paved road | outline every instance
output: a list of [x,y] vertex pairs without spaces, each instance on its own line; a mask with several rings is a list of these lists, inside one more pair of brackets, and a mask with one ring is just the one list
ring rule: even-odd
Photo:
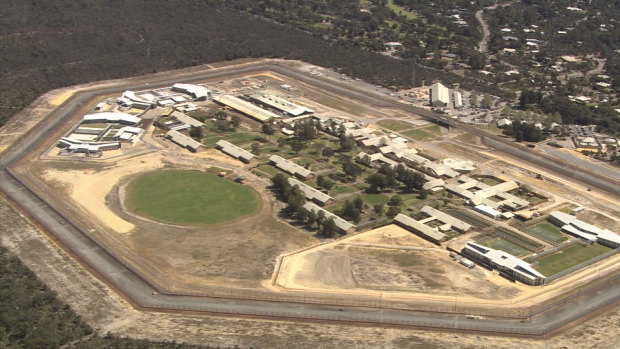
[[[0,189],[16,202],[74,253],[118,289],[139,305],[156,309],[167,309],[205,311],[217,313],[255,315],[270,317],[297,319],[313,319],[399,325],[519,334],[542,335],[573,321],[584,315],[620,300],[618,283],[610,283],[595,294],[587,295],[577,302],[568,302],[526,323],[507,319],[470,319],[461,315],[417,312],[388,309],[372,309],[327,305],[184,296],[155,294],[153,287],[130,268],[104,250],[67,217],[56,211],[53,205],[41,198],[14,177],[9,169],[0,170]],[[145,87],[141,85],[110,88],[102,91],[82,93],[71,99],[57,110],[52,118],[33,130],[10,152],[0,162],[0,166],[11,166],[34,149],[52,129],[64,123],[79,106],[97,94],[119,92],[129,88]],[[187,79],[177,79],[150,84],[151,88],[181,81],[187,82],[228,75],[230,71],[218,71]],[[234,72],[241,73],[269,68],[280,71],[286,68],[269,66],[243,67]],[[391,105],[383,100],[376,99],[377,103]],[[356,91],[345,91],[347,95],[356,95]],[[373,96],[361,97],[365,100],[375,100]],[[343,91],[343,87],[333,86],[335,90]]]

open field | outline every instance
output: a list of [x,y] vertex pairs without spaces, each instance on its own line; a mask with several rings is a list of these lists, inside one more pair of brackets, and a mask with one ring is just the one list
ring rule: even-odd
[[414,140],[436,140],[441,138],[440,127],[437,125],[433,125],[425,127],[402,132],[401,134],[405,136]]
[[495,238],[484,242],[483,245],[491,248],[501,250],[506,252],[514,256],[521,257],[526,255],[530,253],[528,250],[507,240],[500,237],[501,238]]
[[129,183],[127,187],[127,199],[126,204],[130,211],[160,221],[176,224],[193,224],[206,225],[232,221],[257,213],[260,209],[261,203],[258,195],[252,188],[217,176],[212,174],[195,171],[166,170],[145,174]]
[[553,241],[559,243],[569,240],[569,236],[561,232],[561,229],[550,222],[545,220],[539,223],[529,227],[525,228],[524,231],[537,237],[541,237],[542,239],[547,240]]
[[583,246],[578,244],[569,247],[559,252],[543,258],[538,261],[539,266],[538,266],[537,270],[546,276],[550,276],[600,255],[610,251],[611,249],[602,245],[596,244],[588,246]]
[[377,122],[377,126],[378,125],[393,131],[400,131],[412,128],[416,125],[414,125],[406,121],[398,120],[381,120]]

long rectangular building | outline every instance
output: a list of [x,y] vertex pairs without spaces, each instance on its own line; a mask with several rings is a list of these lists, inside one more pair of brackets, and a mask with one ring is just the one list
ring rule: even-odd
[[296,104],[275,95],[258,92],[249,97],[254,100],[265,105],[281,111],[286,113],[292,116],[299,116],[303,114],[309,113],[313,113],[313,110]]
[[597,241],[602,245],[612,248],[616,248],[620,247],[620,235],[617,234],[607,229],[602,229],[582,221],[571,215],[560,211],[552,211],[549,216],[549,221],[557,226],[561,227],[563,231],[565,231],[586,241],[592,243],[593,241]]
[[334,200],[332,197],[314,188],[291,177],[292,178],[288,178],[288,182],[292,187],[297,186],[304,194],[306,198],[311,201],[314,201],[322,205],[324,205]]
[[276,167],[290,174],[298,177],[304,179],[308,178],[314,175],[313,172],[303,167],[281,157],[277,155],[272,155],[269,159]]
[[255,156],[255,155],[229,142],[225,140],[220,140],[216,143],[216,147],[225,153],[234,158],[242,161],[248,164]]
[[488,266],[498,270],[509,277],[526,284],[534,286],[544,284],[546,277],[534,269],[527,263],[512,255],[500,250],[496,250],[471,242],[467,242],[466,246],[462,249],[461,253],[470,258],[478,261]]
[[135,116],[126,113],[118,112],[103,112],[97,113],[84,115],[82,123],[117,123],[131,126],[135,126],[140,125],[141,119]]
[[167,132],[166,137],[181,146],[193,152],[194,152],[203,145],[199,142],[175,130],[171,130]]
[[328,211],[312,203],[308,202],[302,206],[307,210],[316,214],[323,211],[325,218],[332,218],[336,226],[342,231],[346,233],[352,232],[356,227],[355,225]]
[[393,221],[400,225],[423,238],[429,240],[434,243],[439,244],[445,238],[445,234],[442,233],[406,215],[402,214],[398,214]]
[[449,89],[440,83],[436,83],[431,86],[429,91],[430,99],[430,104],[434,106],[442,106],[444,107],[448,105],[450,98],[449,93]]
[[456,229],[460,231],[464,232],[470,229],[471,225],[451,216],[432,207],[428,206],[424,206],[421,211],[429,215],[430,216],[434,217],[443,223],[449,224]]
[[227,106],[240,112],[261,122],[267,122],[275,118],[280,118],[280,116],[274,113],[264,109],[249,102],[241,99],[237,97],[229,95],[221,95],[214,98],[214,101]]

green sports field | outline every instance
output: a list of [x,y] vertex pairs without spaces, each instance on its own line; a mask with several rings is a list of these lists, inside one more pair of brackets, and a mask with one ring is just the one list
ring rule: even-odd
[[261,206],[260,196],[251,187],[222,178],[213,174],[196,171],[172,170],[167,170],[149,173],[137,178],[128,184],[126,203],[129,210],[141,216],[168,223],[187,225],[207,225],[233,221],[242,217],[248,216],[258,212]]
[[545,240],[550,240],[559,243],[568,240],[568,236],[560,231],[561,229],[550,222],[545,220],[532,226],[526,228],[525,231],[526,232],[537,237],[541,237]]
[[405,121],[399,120],[389,119],[385,119],[387,120],[381,120],[377,122],[378,125],[386,128],[393,131],[400,131],[412,128],[416,126],[411,123]]
[[483,243],[483,245],[491,248],[504,251],[512,255],[517,257],[521,257],[526,255],[530,253],[528,250],[512,242],[502,238],[495,238],[490,240]]
[[550,255],[539,260],[537,270],[546,276],[550,276],[600,255],[612,250],[610,248],[597,244],[588,246],[574,245],[563,250],[561,252]]

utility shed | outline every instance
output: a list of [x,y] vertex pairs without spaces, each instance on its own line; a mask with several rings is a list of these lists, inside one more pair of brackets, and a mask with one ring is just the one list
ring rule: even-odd
[[439,245],[441,241],[445,238],[445,235],[418,221],[417,221],[410,217],[403,214],[399,214],[394,218],[394,222],[402,226],[417,235]]
[[315,175],[313,172],[303,167],[281,157],[277,155],[272,155],[269,159],[276,167],[292,175],[294,175],[302,179],[306,179]]
[[166,137],[181,146],[195,153],[199,147],[204,146],[199,142],[175,130],[171,130],[167,132]]
[[322,205],[324,205],[334,200],[332,197],[312,187],[293,178],[288,178],[288,183],[292,186],[298,186],[299,188],[304,194],[306,198],[311,201],[314,201]]
[[332,218],[336,226],[342,231],[346,233],[349,233],[354,231],[356,227],[355,225],[328,211],[312,203],[308,202],[302,206],[307,210],[315,213],[322,212],[324,213],[325,218]]
[[225,140],[220,140],[216,143],[216,147],[226,154],[234,158],[242,161],[248,164],[255,156],[255,155],[229,142]]

